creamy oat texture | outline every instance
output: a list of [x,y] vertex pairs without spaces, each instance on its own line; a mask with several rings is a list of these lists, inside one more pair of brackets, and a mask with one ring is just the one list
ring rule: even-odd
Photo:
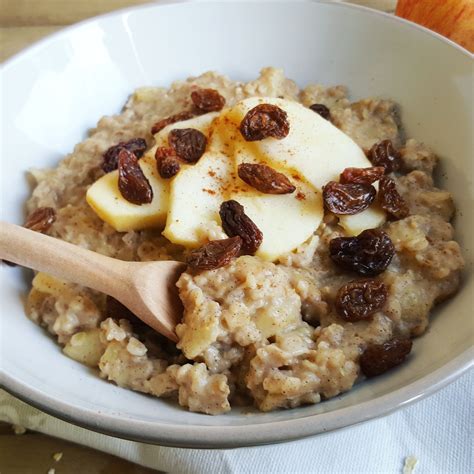
[[174,84],[168,89],[147,87],[134,92],[120,115],[102,118],[86,140],[78,145],[55,169],[30,171],[36,185],[27,205],[28,213],[43,205],[57,210],[57,219],[49,231],[50,235],[107,255],[126,260],[184,259],[185,253],[181,247],[169,243],[161,234],[161,229],[138,232],[118,233],[97,217],[84,200],[87,189],[101,174],[102,155],[112,144],[143,136],[152,147],[151,126],[159,119],[190,108],[190,92],[197,87],[218,89],[229,105],[251,96],[281,97],[310,105],[317,102],[330,108],[333,123],[366,150],[379,140],[389,139],[402,150],[403,170],[395,178],[399,190],[409,205],[411,216],[399,221],[388,222],[384,227],[396,247],[396,254],[387,270],[381,276],[389,292],[385,307],[369,321],[347,323],[334,310],[335,295],[340,286],[355,278],[335,268],[328,255],[328,240],[345,234],[335,217],[326,217],[311,239],[295,251],[273,263],[248,256],[242,256],[226,267],[197,274],[183,273],[177,284],[185,309],[182,323],[177,326],[178,348],[124,313],[106,310],[104,295],[79,286],[61,282],[43,274],[36,275],[27,303],[29,317],[55,335],[68,356],[99,370],[101,376],[121,386],[156,396],[173,398],[192,411],[213,414],[228,412],[232,405],[254,402],[263,411],[317,402],[349,390],[360,377],[359,357],[369,343],[381,343],[395,336],[419,336],[426,330],[432,306],[453,294],[458,287],[463,260],[450,223],[455,209],[450,194],[434,186],[432,174],[438,159],[426,146],[412,139],[405,141],[395,103],[388,100],[366,99],[351,104],[344,87],[309,86],[301,90],[278,69],[265,68],[257,80],[243,84],[212,72]]

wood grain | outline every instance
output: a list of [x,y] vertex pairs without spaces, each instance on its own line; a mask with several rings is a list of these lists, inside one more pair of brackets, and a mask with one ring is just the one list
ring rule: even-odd
[[147,3],[151,0],[36,0],[4,0],[1,2],[0,15],[0,27],[25,26],[47,26],[66,25],[74,23],[87,18],[118,9],[141,4]]
[[[0,473],[5,474],[46,474],[51,467],[59,474],[150,474],[159,472],[133,464],[116,457],[88,448],[76,445],[66,441],[31,432],[21,435],[14,435],[10,426],[4,423],[0,423]],[[53,459],[54,453],[62,453],[62,457],[58,462]]]
[[0,27],[0,62],[4,61],[16,53],[44,37],[62,29],[62,26],[44,26],[30,27],[25,26],[21,27]]

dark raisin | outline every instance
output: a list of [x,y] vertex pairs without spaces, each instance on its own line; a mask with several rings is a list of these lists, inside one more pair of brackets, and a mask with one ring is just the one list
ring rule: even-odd
[[351,270],[359,274],[369,276],[374,276],[383,272],[389,265],[395,252],[393,244],[389,236],[382,229],[369,229],[364,231],[355,237],[340,237],[332,239],[329,243],[330,258],[339,266],[347,270]]
[[155,158],[157,162],[157,168],[160,175],[163,179],[168,179],[174,176],[179,172],[180,168],[180,164],[179,160],[176,155],[175,151],[171,148],[163,147],[157,147],[155,154]]
[[241,179],[249,185],[261,192],[267,194],[286,194],[293,193],[296,189],[296,188],[285,175],[264,164],[259,164],[243,163],[238,165],[238,174]]
[[136,156],[131,152],[124,148],[119,151],[118,160],[118,186],[121,194],[126,200],[134,204],[140,205],[150,203],[153,198],[153,192],[149,182],[145,176],[138,163]]
[[[29,214],[23,227],[38,232],[42,233],[46,233],[55,221],[56,219],[56,212],[53,208],[49,207],[40,207],[36,209],[36,210]],[[18,265],[16,263],[6,260],[0,260],[2,262],[8,266],[12,267],[16,267]]]
[[115,319],[126,319],[132,321],[138,318],[125,306],[120,302],[114,298],[109,295],[106,296],[105,313],[105,317],[111,317]]
[[197,89],[191,93],[191,98],[193,103],[195,107],[199,113],[203,113],[219,111],[224,107],[225,103],[225,99],[217,90],[213,89]]
[[379,185],[378,198],[381,206],[390,216],[396,219],[403,219],[409,215],[409,209],[406,202],[398,192],[395,183],[391,178],[385,176],[380,180]]
[[107,173],[113,171],[117,169],[118,163],[118,154],[121,148],[125,148],[129,151],[135,154],[136,158],[141,158],[147,147],[146,139],[140,138],[135,138],[125,142],[121,142],[118,144],[111,147],[104,153],[102,167],[103,171]]
[[151,134],[155,134],[159,132],[167,126],[178,122],[187,120],[192,118],[196,115],[190,111],[184,111],[179,113],[178,113],[162,119],[154,124],[151,129]]
[[212,241],[201,247],[190,252],[186,262],[192,270],[212,270],[229,264],[231,260],[239,255],[243,242],[239,235],[225,239]]
[[394,338],[382,344],[370,344],[366,349],[360,358],[360,364],[362,372],[365,376],[370,377],[376,376],[384,373],[390,369],[402,363],[410,352],[412,348],[412,341],[409,339],[402,339]]
[[387,296],[387,290],[383,282],[371,279],[359,280],[350,282],[342,286],[337,293],[335,305],[338,313],[341,317],[347,321],[353,322],[370,318],[374,313],[378,311],[384,306]]
[[282,139],[288,135],[289,131],[289,124],[286,112],[277,106],[269,104],[260,104],[248,111],[240,125],[240,130],[242,135],[246,141],[258,141],[270,137],[278,139]]
[[244,207],[235,200],[230,200],[222,203],[220,209],[220,215],[224,231],[231,237],[235,236],[239,236],[243,239],[242,251],[246,254],[252,255],[256,252],[263,240],[263,235],[262,233],[255,224],[245,213]]
[[375,198],[376,194],[376,190],[373,186],[365,184],[341,184],[331,180],[323,189],[323,198],[325,209],[338,215],[351,215],[359,213],[368,208]]
[[391,141],[387,139],[374,144],[367,154],[368,158],[374,166],[382,166],[385,168],[385,172],[388,173],[399,170],[400,169],[401,163],[401,159],[400,154],[394,147]]
[[315,112],[323,118],[327,120],[331,120],[331,116],[329,108],[323,104],[317,104],[317,103],[309,106],[310,109]]
[[44,233],[48,231],[56,219],[56,212],[53,208],[49,207],[39,207],[28,216],[24,225],[25,228],[38,232]]
[[380,166],[373,166],[375,167],[359,168],[354,168],[352,167],[344,169],[340,176],[339,182],[342,184],[364,184],[368,185],[378,180],[383,176],[385,172],[385,168]]
[[174,129],[170,131],[168,138],[169,144],[175,151],[178,157],[190,163],[194,163],[198,161],[204,153],[207,145],[207,139],[205,135],[197,129],[189,128],[183,129]]
[[139,319],[136,315],[120,302],[107,294],[106,298],[105,309],[105,317],[111,317],[117,320],[124,319],[130,321],[133,325],[133,330],[143,330],[149,327]]

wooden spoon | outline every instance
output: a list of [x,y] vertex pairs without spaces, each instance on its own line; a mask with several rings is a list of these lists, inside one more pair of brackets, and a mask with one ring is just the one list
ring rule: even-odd
[[108,257],[22,227],[0,221],[0,258],[16,263],[29,268],[48,273],[61,279],[83,285],[114,297],[132,311],[142,321],[166,337],[176,342],[175,327],[182,317],[182,307],[175,284],[185,265],[176,261],[128,262]]

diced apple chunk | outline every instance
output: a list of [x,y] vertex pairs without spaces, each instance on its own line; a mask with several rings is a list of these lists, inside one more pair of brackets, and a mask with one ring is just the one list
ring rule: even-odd
[[42,272],[38,272],[33,279],[32,284],[33,288],[42,293],[43,293],[58,297],[67,293],[71,291],[71,288],[68,283],[64,281],[50,275]]
[[92,367],[96,367],[98,364],[106,348],[100,337],[101,332],[98,328],[77,333],[72,336],[63,349],[63,351],[68,357]]

